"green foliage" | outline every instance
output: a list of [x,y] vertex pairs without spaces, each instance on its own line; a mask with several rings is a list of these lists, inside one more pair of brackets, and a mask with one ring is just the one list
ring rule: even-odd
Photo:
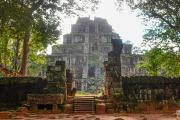
[[77,91],[75,96],[81,96],[90,95],[91,93],[83,91]]
[[146,30],[144,36],[144,42],[145,44],[150,46],[151,50],[145,53],[145,55],[144,59],[139,66],[141,68],[145,68],[143,69],[147,70],[150,75],[154,75],[175,76],[179,76],[180,74],[180,43],[180,8],[180,4],[179,0],[169,0],[171,1],[165,0],[141,0],[137,1],[133,0],[116,0],[120,5],[121,3],[126,1],[130,6],[132,9],[139,10],[141,11],[141,15],[144,19],[146,24],[150,22],[152,27]]
[[88,60],[88,64],[93,67],[98,67],[99,68],[103,67],[103,63],[100,61],[99,56],[95,55],[91,56],[89,56]]
[[31,74],[35,70],[34,68],[40,69],[38,66],[40,66],[45,63],[45,56],[44,54],[47,47],[50,44],[56,43],[58,39],[61,32],[59,27],[60,25],[61,17],[64,15],[70,16],[73,15],[77,15],[81,13],[90,9],[95,11],[97,3],[100,1],[96,0],[83,0],[79,1],[71,0],[62,0],[64,1],[56,0],[16,0],[1,0],[0,3],[0,64],[2,64],[6,67],[13,69],[14,71],[26,73],[25,72],[27,64],[30,69],[28,72]]
[[157,46],[165,50],[165,51],[169,51],[176,52],[179,50],[180,46],[180,34],[176,31],[168,26],[168,25],[163,22],[159,23],[159,22],[155,24],[152,28],[148,29],[145,31],[144,40],[145,44],[148,44],[150,46]]
[[156,48],[156,47],[152,49],[151,50],[146,52],[143,59],[139,64],[138,67],[144,69],[151,75],[155,76],[159,75],[168,76],[180,76],[180,55],[179,53],[177,54],[173,52],[166,52],[163,50],[159,48]]
[[[140,1],[132,0],[116,0],[121,6],[122,2],[127,2],[132,9],[139,10],[141,11],[141,17],[143,17],[145,21],[146,24],[148,24],[150,20],[153,23],[151,28],[146,30],[146,33],[144,37],[145,39],[145,43],[150,43],[154,45],[159,45],[167,48],[171,48],[174,47],[179,49],[180,47],[180,35],[179,37],[180,29],[180,7],[179,9],[180,4],[179,0],[173,0],[169,1],[165,0],[138,0]],[[172,46],[169,45],[174,45]]]

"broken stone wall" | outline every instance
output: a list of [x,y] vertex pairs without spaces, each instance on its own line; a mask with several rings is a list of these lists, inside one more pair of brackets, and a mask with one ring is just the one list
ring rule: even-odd
[[153,101],[159,101],[159,102],[163,100],[180,100],[180,78],[171,78],[161,77],[155,76],[157,77],[145,76],[137,76],[135,77],[122,77],[122,85],[124,93],[128,100],[131,100],[132,98],[138,101],[144,101],[148,100]]
[[[111,102],[112,99],[113,108],[117,111],[123,110],[127,111],[131,110],[138,111],[145,111],[152,107],[155,111],[158,107],[158,109],[163,109],[165,105],[166,106],[170,104],[177,108],[180,104],[180,78],[169,78],[158,76],[136,76],[126,77],[122,76],[121,66],[125,65],[124,64],[121,60],[121,55],[122,47],[124,47],[121,39],[113,39],[111,40],[113,48],[113,50],[112,51],[108,53],[108,61],[104,61],[104,66],[106,71],[105,80],[105,89],[104,93]],[[130,58],[129,60],[129,64],[131,62]]]
[[[117,80],[111,83],[109,83],[109,87],[105,87],[110,89],[109,92],[109,98],[111,98],[114,106],[114,108],[118,108],[117,112],[123,110],[128,111],[133,111],[137,112],[148,111],[171,110],[172,109],[176,110],[180,104],[180,78],[169,78],[157,76],[156,77],[148,76],[136,76],[132,77],[123,77],[119,78],[119,81],[122,81],[122,86],[118,85],[119,82]],[[120,90],[124,93],[123,94],[119,94],[119,90]],[[113,79],[112,77],[109,81],[110,81],[114,80]]]
[[11,77],[9,78],[0,78],[0,108],[14,108],[22,104],[22,102],[26,101],[27,99],[27,94],[34,93],[43,93],[43,88],[46,86],[47,82],[47,81],[41,78],[37,77]]

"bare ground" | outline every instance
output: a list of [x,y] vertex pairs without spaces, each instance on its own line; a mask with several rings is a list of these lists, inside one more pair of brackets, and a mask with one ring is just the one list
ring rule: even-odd
[[85,114],[33,114],[31,113],[26,116],[27,117],[21,116],[16,116],[10,119],[23,120],[54,120],[177,120],[175,114],[121,114],[105,114],[101,115]]

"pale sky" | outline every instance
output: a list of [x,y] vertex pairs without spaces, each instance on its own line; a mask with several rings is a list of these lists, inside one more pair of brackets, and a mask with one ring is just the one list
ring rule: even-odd
[[[99,4],[99,8],[93,13],[83,15],[83,17],[88,17],[90,16],[92,20],[95,17],[100,17],[106,19],[110,25],[112,25],[113,30],[120,35],[124,42],[128,40],[129,42],[130,40],[133,45],[134,46],[138,46],[139,48],[143,39],[142,37],[143,35],[143,31],[145,28],[146,27],[142,24],[142,20],[141,19],[137,17],[137,12],[134,12],[129,9],[126,5],[123,6],[121,11],[117,11],[117,7],[113,2],[113,0],[101,0],[103,1]],[[64,19],[61,25],[63,35],[71,32],[71,24],[75,24],[78,17],[67,17],[69,18],[64,18]],[[61,44],[62,42],[62,34],[58,43]],[[51,53],[51,47],[48,47],[48,53]]]

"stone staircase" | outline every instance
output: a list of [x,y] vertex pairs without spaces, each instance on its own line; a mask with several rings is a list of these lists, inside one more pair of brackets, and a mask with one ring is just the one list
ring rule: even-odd
[[95,97],[93,96],[78,96],[74,98],[74,113],[88,113],[95,114]]

